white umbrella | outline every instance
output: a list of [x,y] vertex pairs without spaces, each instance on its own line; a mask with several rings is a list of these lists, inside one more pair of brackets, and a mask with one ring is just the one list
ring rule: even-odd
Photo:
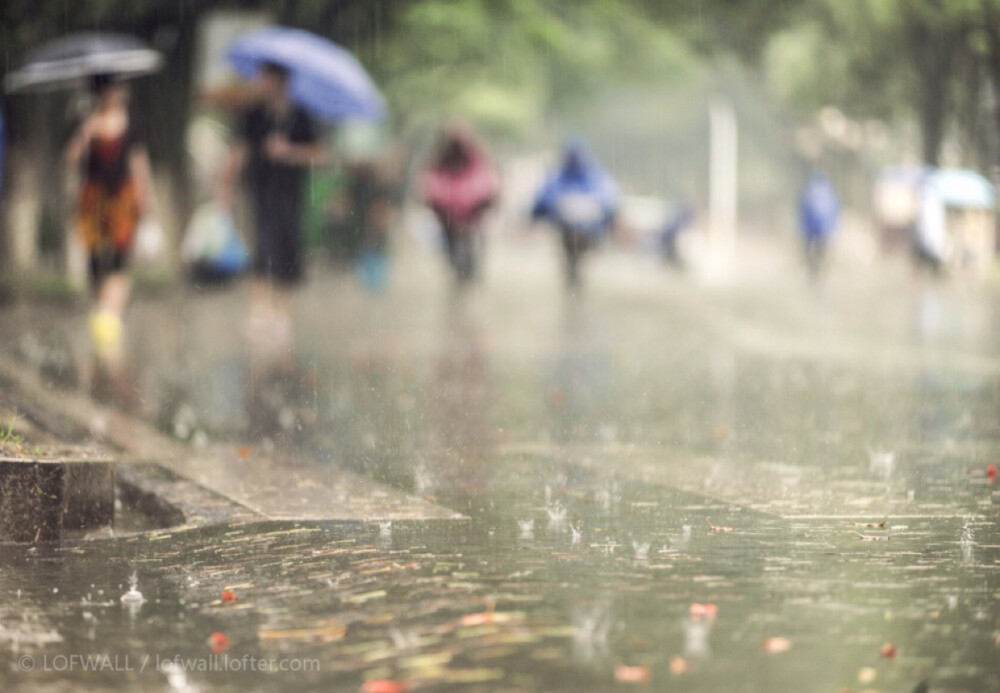
[[21,67],[5,77],[5,87],[7,92],[24,91],[46,91],[77,86],[83,83],[87,78],[99,75],[109,75],[121,79],[145,75],[159,70],[164,62],[162,54],[130,35],[107,33],[76,33],[47,43],[29,53]]

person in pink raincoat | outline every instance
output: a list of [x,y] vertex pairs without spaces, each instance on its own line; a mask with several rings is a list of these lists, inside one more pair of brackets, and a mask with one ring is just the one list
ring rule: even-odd
[[449,262],[455,272],[460,285],[475,279],[482,240],[480,226],[485,213],[495,201],[498,194],[498,181],[484,150],[466,127],[453,125],[445,130],[432,156],[424,177],[424,198],[438,220],[443,234]]

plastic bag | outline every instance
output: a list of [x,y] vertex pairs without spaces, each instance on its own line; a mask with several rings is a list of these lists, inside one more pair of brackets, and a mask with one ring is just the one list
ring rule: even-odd
[[223,279],[237,275],[246,270],[249,266],[250,254],[235,225],[232,214],[226,209],[213,203],[205,203],[196,209],[188,225],[181,249],[181,257],[197,277],[212,279]]
[[166,245],[164,232],[162,226],[154,216],[146,215],[140,222],[136,230],[133,252],[134,257],[137,263],[145,265],[153,264],[159,260],[163,254]]

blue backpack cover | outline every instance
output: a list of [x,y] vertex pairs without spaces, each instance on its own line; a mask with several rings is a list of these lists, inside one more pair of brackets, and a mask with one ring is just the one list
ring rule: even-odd
[[557,225],[585,235],[597,237],[607,232],[611,225],[617,212],[619,195],[616,185],[609,175],[587,155],[579,143],[569,146],[562,168],[547,180],[536,199],[532,211],[532,219],[546,219]]
[[800,225],[807,238],[825,238],[831,235],[836,225],[840,209],[839,199],[831,183],[826,177],[819,174],[813,174],[807,181],[801,195],[799,206]]

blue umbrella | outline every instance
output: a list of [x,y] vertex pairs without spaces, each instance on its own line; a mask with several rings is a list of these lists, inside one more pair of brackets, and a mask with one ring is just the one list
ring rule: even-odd
[[243,77],[253,77],[264,63],[274,63],[287,69],[290,75],[289,90],[290,98],[320,118],[335,121],[353,118],[375,120],[385,116],[385,107],[382,97],[361,65],[350,53],[332,42],[306,31],[281,27],[270,27],[245,34],[232,43],[227,51],[227,58]]

